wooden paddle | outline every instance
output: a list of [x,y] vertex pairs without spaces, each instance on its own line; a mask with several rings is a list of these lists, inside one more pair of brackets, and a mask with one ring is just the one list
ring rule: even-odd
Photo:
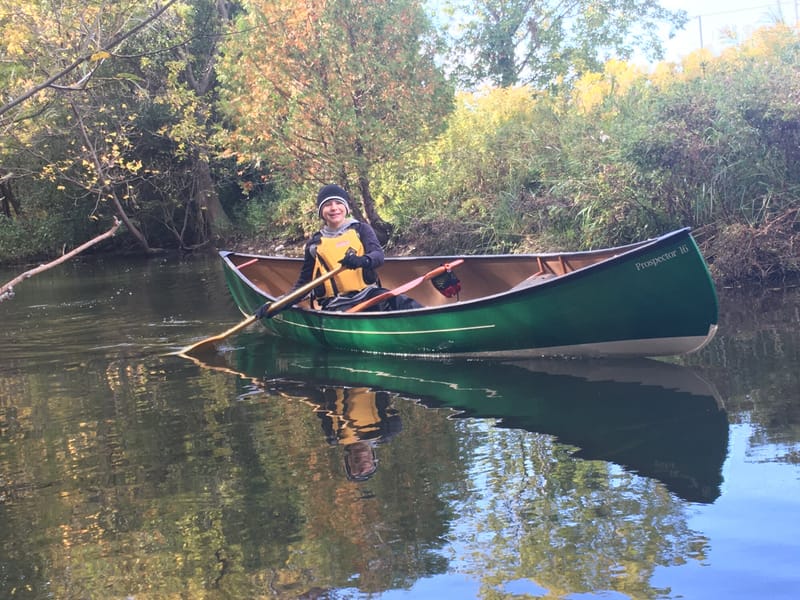
[[346,310],[345,312],[352,313],[359,312],[390,298],[395,297],[408,291],[422,283],[450,270],[454,267],[464,263],[463,259],[458,259],[449,263],[445,263],[423,275],[394,289],[390,290],[368,299]]
[[[269,306],[264,317],[271,317],[279,311],[300,299],[321,284],[346,268],[340,265],[336,268],[326,273],[275,301],[266,303],[262,306]],[[181,350],[178,354],[185,355],[202,347],[224,339],[233,334],[245,328],[256,321],[257,317],[254,314],[249,316],[240,323],[217,335],[206,338],[188,346]]]

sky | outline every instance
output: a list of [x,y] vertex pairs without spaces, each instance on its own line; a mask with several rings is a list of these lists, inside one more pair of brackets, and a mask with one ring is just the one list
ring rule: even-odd
[[781,14],[786,23],[793,24],[798,22],[798,10],[800,10],[800,0],[711,0],[661,0],[662,6],[671,9],[682,9],[687,11],[690,19],[683,31],[670,41],[665,38],[666,60],[676,61],[692,51],[704,47],[717,54],[731,43],[722,32],[727,29],[735,33],[740,40],[747,39],[757,27],[774,24],[777,16]]

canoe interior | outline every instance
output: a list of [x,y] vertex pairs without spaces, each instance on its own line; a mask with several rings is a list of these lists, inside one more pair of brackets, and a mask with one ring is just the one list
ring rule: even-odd
[[[461,282],[461,291],[458,298],[447,298],[437,291],[427,280],[407,293],[428,308],[495,295],[517,288],[532,286],[603,261],[642,246],[648,242],[641,242],[627,246],[594,251],[530,255],[470,256],[452,270]],[[274,298],[287,292],[293,285],[299,273],[302,262],[299,258],[271,257],[231,253],[226,256],[240,273],[264,294]],[[454,259],[454,257],[413,257],[387,258],[385,263],[379,270],[380,282],[385,288],[393,289],[426,274],[433,269]],[[308,302],[304,301],[297,306],[308,308]]]

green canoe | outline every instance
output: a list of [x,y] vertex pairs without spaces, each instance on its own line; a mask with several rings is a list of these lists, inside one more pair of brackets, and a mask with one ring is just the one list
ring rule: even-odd
[[[514,357],[525,356],[646,356],[675,355],[696,351],[711,340],[717,328],[718,307],[716,293],[705,262],[688,229],[681,229],[660,237],[625,246],[582,252],[506,255],[410,257],[387,258],[379,273],[383,287],[393,290],[415,280],[422,282],[407,292],[425,308],[399,311],[347,313],[315,310],[305,301],[261,322],[269,333],[308,345],[373,353],[422,356],[445,355]],[[301,259],[226,252],[222,252],[226,282],[238,307],[246,316],[290,289],[300,271]],[[464,259],[453,271],[461,282],[460,294],[448,299],[424,279],[433,269]]]

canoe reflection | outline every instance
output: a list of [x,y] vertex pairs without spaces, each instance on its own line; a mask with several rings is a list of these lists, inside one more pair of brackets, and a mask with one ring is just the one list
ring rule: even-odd
[[674,493],[687,501],[709,503],[719,497],[728,440],[728,419],[715,388],[689,368],[653,360],[568,360],[554,359],[498,360],[443,360],[388,357],[361,354],[312,352],[263,336],[246,334],[239,337],[240,346],[223,357],[231,369],[276,388],[302,384],[326,388],[357,388],[393,393],[432,408],[450,407],[457,418],[497,418],[498,426],[521,429],[555,436],[559,442],[578,447],[575,456],[612,462],[638,474],[660,480]]

